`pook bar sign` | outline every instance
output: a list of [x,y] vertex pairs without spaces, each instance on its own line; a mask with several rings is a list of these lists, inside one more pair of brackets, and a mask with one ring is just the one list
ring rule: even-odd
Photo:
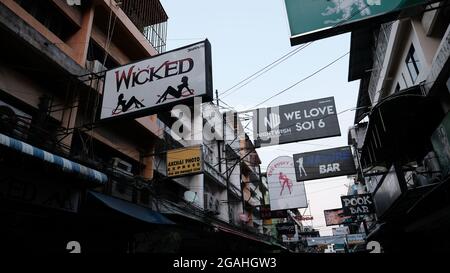
[[373,200],[371,195],[369,194],[362,194],[360,195],[356,195],[342,196],[341,198],[342,206],[344,211],[344,215],[348,216],[352,216],[372,214],[375,213],[375,209]]

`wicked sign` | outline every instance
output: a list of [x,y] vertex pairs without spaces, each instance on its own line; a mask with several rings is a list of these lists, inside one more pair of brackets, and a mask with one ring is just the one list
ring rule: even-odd
[[344,211],[344,215],[348,216],[352,216],[372,214],[375,213],[375,208],[373,200],[371,195],[369,194],[362,194],[360,195],[355,195],[343,196],[341,197],[342,207]]
[[125,116],[136,118],[154,113],[157,109],[166,108],[181,103],[187,103],[197,96],[205,97],[207,102],[212,99],[212,83],[211,52],[210,43],[206,39],[205,41],[164,53],[145,60],[119,67],[106,72],[104,86],[100,120],[108,119]]

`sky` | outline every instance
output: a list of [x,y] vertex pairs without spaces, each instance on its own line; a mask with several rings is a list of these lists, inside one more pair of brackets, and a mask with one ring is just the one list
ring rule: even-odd
[[[206,39],[210,41],[212,49],[213,77],[214,89],[218,90],[220,100],[240,111],[250,109],[267,98],[306,77],[348,52],[350,47],[350,34],[345,34],[316,41],[273,69],[236,91],[221,96],[222,93],[236,84],[299,46],[292,47],[289,40],[290,34],[283,0],[262,1],[258,0],[230,0],[226,1],[194,0],[187,1],[173,0],[160,0],[169,16],[168,24],[167,51]],[[262,148],[257,150],[262,162],[261,168],[265,170],[271,161],[279,156],[291,156],[296,153],[346,146],[348,129],[353,125],[356,104],[359,85],[358,81],[348,83],[348,55],[333,65],[284,93],[268,101],[259,107],[268,107],[334,96],[338,113],[343,112],[338,116],[342,136],[311,141],[307,141]],[[346,194],[349,181],[345,176],[304,182],[310,206],[305,214],[312,214],[315,220],[304,222],[305,225],[311,225],[320,230],[321,235],[331,235],[331,227],[325,227],[323,210],[341,207],[340,196]]]

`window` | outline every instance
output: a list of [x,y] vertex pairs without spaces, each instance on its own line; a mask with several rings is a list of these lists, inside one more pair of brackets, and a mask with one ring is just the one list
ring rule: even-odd
[[67,41],[71,37],[78,31],[79,27],[72,23],[59,9],[52,1],[44,0],[46,1],[20,0],[14,0],[18,4],[32,16],[48,29],[54,34],[59,37],[63,41]]
[[406,61],[407,68],[411,77],[412,82],[415,83],[417,79],[421,69],[419,60],[417,54],[413,45],[411,45],[411,47],[409,51],[405,63]]
[[408,85],[408,84],[404,75],[404,73],[401,73],[404,84],[407,89]]

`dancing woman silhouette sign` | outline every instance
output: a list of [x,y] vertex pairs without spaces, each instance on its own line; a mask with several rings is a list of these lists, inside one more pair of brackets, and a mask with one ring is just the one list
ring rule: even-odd
[[291,191],[293,184],[291,180],[286,175],[281,172],[279,174],[279,179],[281,186],[280,197],[285,189],[286,188],[287,188],[289,192],[289,194],[292,194],[292,191]]
[[293,158],[288,156],[283,156],[275,159],[270,163],[267,169],[267,177],[271,211],[274,211],[307,207],[307,198],[304,183],[300,182],[295,182],[295,175]]

